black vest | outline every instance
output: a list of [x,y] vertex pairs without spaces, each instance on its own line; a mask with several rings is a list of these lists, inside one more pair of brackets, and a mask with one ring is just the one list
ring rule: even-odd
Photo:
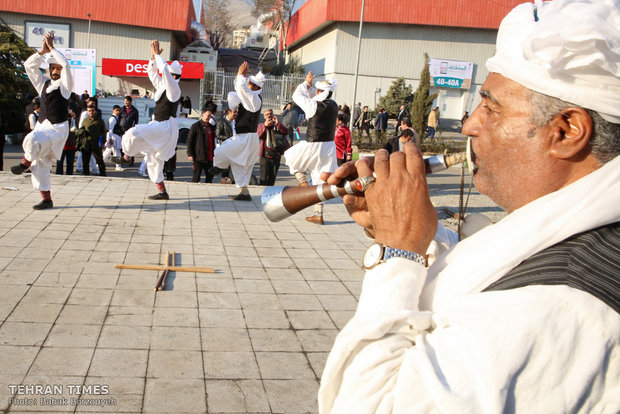
[[154,120],[160,122],[165,121],[172,117],[175,119],[180,99],[175,102],[171,102],[167,97],[166,91],[164,92],[160,98],[156,103],[154,110]]
[[236,134],[247,133],[253,133],[257,132],[257,127],[259,122],[260,112],[262,105],[262,97],[258,96],[261,100],[261,105],[256,112],[251,112],[246,109],[241,102],[238,106],[238,109],[235,127]]
[[124,132],[123,131],[122,127],[120,125],[120,117],[118,117],[114,115],[111,115],[116,119],[116,123],[113,129],[113,133],[119,136],[122,136]]
[[513,289],[531,285],[564,285],[587,292],[605,303],[620,314],[620,280],[618,276],[618,259],[620,255],[620,221],[580,233],[539,252],[525,260],[497,281],[483,290],[490,291]]
[[338,107],[335,101],[331,99],[327,99],[317,103],[317,109],[315,115],[308,120],[308,126],[306,134],[306,141],[311,142],[326,142],[333,141],[335,136],[335,130],[338,112]]
[[68,120],[68,100],[63,97],[59,87],[50,93],[46,92],[51,80],[48,80],[45,84],[42,91],[40,99],[40,115],[37,122],[43,123],[47,119],[53,124],[61,123]]

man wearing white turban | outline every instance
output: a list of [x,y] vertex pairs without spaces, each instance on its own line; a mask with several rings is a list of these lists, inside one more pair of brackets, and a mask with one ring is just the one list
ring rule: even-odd
[[182,66],[176,60],[169,65],[161,55],[162,50],[157,40],[152,40],[151,45],[151,58],[148,64],[147,71],[149,78],[155,89],[153,98],[156,103],[153,114],[154,120],[147,124],[136,125],[125,132],[122,138],[122,147],[125,154],[124,157],[110,157],[113,163],[131,163],[131,157],[141,152],[146,154],[146,166],[150,180],[157,185],[158,193],[147,198],[157,200],[168,200],[169,196],[166,190],[163,173],[164,163],[175,155],[178,138],[178,126],[176,118],[181,97],[181,91],[179,84],[182,72]]
[[617,0],[553,0],[519,5],[505,17],[499,28],[496,54],[486,63],[490,73],[480,91],[482,101],[464,125],[463,132],[471,137],[471,166],[477,188],[509,213],[505,218],[462,240],[437,223],[437,215],[429,197],[421,155],[412,143],[389,156],[381,149],[372,162],[366,159],[340,167],[327,181],[330,185],[352,175],[377,177],[363,197],[345,196],[343,200],[353,217],[376,240],[364,257],[365,277],[356,314],[338,336],[325,367],[319,393],[319,411],[323,413],[419,412],[526,413],[620,412],[620,285],[618,275],[620,247],[620,4]]
[[[305,140],[290,148],[284,152],[286,164],[298,180],[300,186],[308,185],[306,173],[311,174],[313,184],[317,185],[323,183],[320,176],[321,172],[333,172],[337,166],[337,160],[336,147],[334,141],[338,110],[338,104],[331,98],[337,84],[336,80],[329,81],[325,80],[319,81],[312,88],[312,82],[315,77],[311,71],[307,75],[305,81],[298,86],[293,95],[293,99],[297,105],[303,109],[308,120],[308,126]],[[323,225],[323,203],[317,203],[314,208],[314,215],[305,218],[312,223]]]
[[[23,142],[24,155],[21,163],[10,169],[15,174],[21,174],[29,168],[32,172],[31,179],[34,188],[40,191],[43,200],[34,206],[35,210],[52,208],[50,170],[53,162],[61,156],[69,131],[68,100],[73,90],[73,80],[68,60],[53,47],[53,33],[46,33],[41,51],[30,56],[25,62],[24,66],[30,80],[40,96],[40,115],[33,131],[26,135]],[[51,79],[43,76],[39,67],[49,65],[49,74]]]
[[259,142],[257,131],[262,103],[262,99],[260,95],[265,79],[265,75],[261,72],[249,77],[249,65],[244,61],[239,67],[235,82],[235,90],[228,93],[228,106],[232,109],[237,108],[237,116],[233,137],[222,142],[214,151],[213,167],[208,171],[214,175],[222,173],[230,166],[236,185],[240,190],[240,194],[228,197],[233,200],[244,201],[252,201],[251,196],[247,187],[250,181],[252,170],[259,157]]

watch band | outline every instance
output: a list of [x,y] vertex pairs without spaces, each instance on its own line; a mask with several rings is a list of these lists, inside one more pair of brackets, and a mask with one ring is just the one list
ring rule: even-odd
[[385,246],[383,258],[384,261],[394,257],[399,257],[407,259],[416,262],[422,266],[426,267],[426,261],[425,257],[419,254],[414,252],[401,249],[398,249],[387,246]]

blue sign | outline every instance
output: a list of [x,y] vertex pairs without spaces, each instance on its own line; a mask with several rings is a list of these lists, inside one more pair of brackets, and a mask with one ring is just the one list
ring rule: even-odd
[[463,84],[463,79],[456,78],[450,77],[433,77],[434,85],[435,86],[453,88],[461,88],[462,82]]

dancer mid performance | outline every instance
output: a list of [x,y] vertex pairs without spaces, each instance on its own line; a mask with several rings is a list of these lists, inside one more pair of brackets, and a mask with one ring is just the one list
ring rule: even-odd
[[131,157],[140,152],[146,153],[148,158],[147,167],[149,178],[157,185],[158,193],[148,198],[158,200],[168,200],[169,196],[165,188],[163,170],[165,162],[175,154],[178,137],[178,127],[176,116],[181,95],[181,91],[178,83],[182,72],[182,66],[175,60],[169,66],[161,55],[162,50],[157,40],[152,40],[151,45],[151,59],[148,64],[147,71],[151,82],[156,90],[153,97],[156,104],[154,111],[154,120],[147,124],[137,125],[124,133],[122,140],[122,146],[124,153],[124,157],[111,157],[112,162],[129,164]]
[[229,197],[234,200],[251,201],[251,197],[247,188],[249,183],[253,167],[259,157],[259,142],[257,130],[262,102],[260,93],[266,77],[260,72],[253,76],[249,76],[249,65],[244,61],[239,67],[235,83],[235,91],[228,94],[228,102],[229,108],[237,108],[237,117],[235,127],[235,136],[224,141],[219,147],[215,149],[213,162],[214,166],[208,171],[214,175],[221,173],[230,166],[236,185],[240,190],[239,195]]
[[[300,186],[308,185],[306,174],[310,172],[313,184],[317,185],[324,182],[320,177],[320,172],[333,172],[337,167],[337,160],[336,147],[334,143],[335,130],[338,112],[338,107],[335,101],[331,99],[337,81],[320,81],[316,83],[315,88],[312,88],[313,74],[309,71],[304,82],[299,85],[293,95],[294,102],[303,109],[308,119],[308,126],[305,140],[287,150],[284,154],[286,164],[297,179]],[[323,225],[323,203],[315,204],[314,215],[306,218],[307,221],[317,224]]]
[[[32,207],[36,210],[46,209],[52,207],[50,171],[53,163],[62,155],[63,148],[69,134],[68,109],[68,101],[74,85],[69,63],[65,57],[54,48],[53,41],[53,33],[46,33],[41,50],[28,58],[24,64],[28,76],[40,96],[40,115],[33,131],[26,135],[23,142],[24,155],[21,163],[10,169],[15,174],[21,174],[29,168],[32,173],[31,179],[34,188],[40,191],[43,199],[40,203]],[[42,75],[39,68],[46,62],[49,66],[49,78]],[[42,56],[47,54],[46,59]]]

